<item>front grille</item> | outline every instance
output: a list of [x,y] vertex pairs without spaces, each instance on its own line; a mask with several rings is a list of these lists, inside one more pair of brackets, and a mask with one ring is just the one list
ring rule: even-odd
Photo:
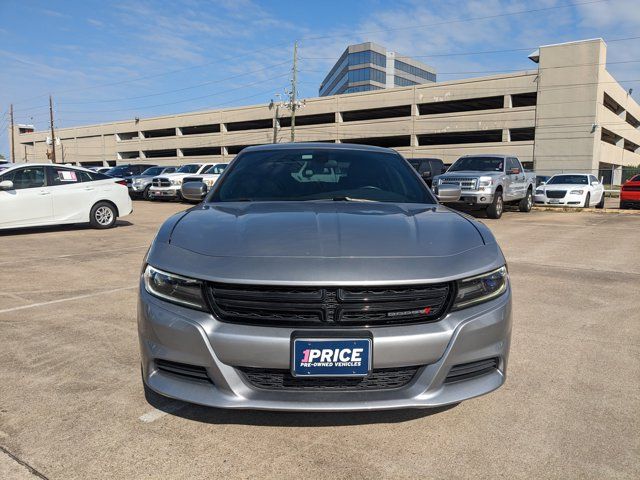
[[155,363],[158,370],[172,374],[193,379],[211,382],[205,367],[180,363],[156,358]]
[[451,368],[445,380],[445,383],[449,383],[479,376],[488,373],[497,369],[499,365],[499,358],[496,357],[491,358],[479,361],[456,365]]
[[155,187],[169,187],[171,184],[169,179],[165,178],[154,178],[152,181],[152,185]]
[[374,369],[367,377],[294,377],[288,370],[280,369],[264,369],[243,367],[237,368],[243,375],[250,385],[256,388],[271,390],[316,390],[331,391],[386,390],[402,388],[408,384],[413,379],[420,368],[419,366],[404,367],[383,369]]
[[453,283],[445,283],[405,286],[381,287],[288,287],[210,283],[206,289],[210,305],[215,315],[222,321],[232,323],[272,326],[297,326],[301,327],[332,326],[372,326],[436,321],[444,316],[449,309],[454,290]]
[[547,198],[561,199],[565,197],[566,193],[566,191],[562,190],[547,190],[546,193]]
[[477,190],[477,179],[472,177],[456,177],[454,178],[442,178],[439,184],[448,184],[459,185],[462,190]]

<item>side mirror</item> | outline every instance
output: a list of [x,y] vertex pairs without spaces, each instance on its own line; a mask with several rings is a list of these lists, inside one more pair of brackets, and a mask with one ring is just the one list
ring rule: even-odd
[[459,185],[449,184],[438,185],[437,193],[437,197],[440,202],[455,202],[459,200],[461,195],[461,188]]
[[0,190],[12,190],[14,189],[14,185],[12,181],[10,180],[5,180],[0,182]]
[[516,175],[520,174],[520,169],[518,168],[511,168],[513,169],[509,170],[509,174]]
[[183,184],[181,190],[182,196],[187,200],[200,202],[204,197],[207,193],[207,186],[204,182],[198,181],[191,181]]
[[545,181],[541,181],[540,184],[540,186],[546,185],[547,182]]
[[594,182],[591,182],[592,187],[593,186],[596,186],[600,183],[596,181],[592,181]]

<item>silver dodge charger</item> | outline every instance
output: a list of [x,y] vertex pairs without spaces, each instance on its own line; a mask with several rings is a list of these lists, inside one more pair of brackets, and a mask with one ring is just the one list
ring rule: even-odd
[[[393,150],[360,145],[295,143],[246,148],[236,157],[201,204],[168,219],[159,230],[146,257],[141,273],[138,318],[144,385],[162,395],[203,405],[225,408],[314,411],[346,411],[443,406],[495,391],[505,380],[511,333],[511,291],[504,256],[488,228],[470,217],[443,207],[404,158]],[[449,185],[439,191],[440,199],[449,201],[460,196],[459,186]],[[195,183],[183,186],[199,195],[203,186]]]

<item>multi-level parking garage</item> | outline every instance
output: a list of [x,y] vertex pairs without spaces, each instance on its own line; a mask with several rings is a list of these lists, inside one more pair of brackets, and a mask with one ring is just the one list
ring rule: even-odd
[[[374,91],[307,99],[306,106],[296,117],[296,141],[308,141],[364,143],[395,148],[407,157],[439,157],[449,164],[463,154],[488,152],[516,154],[526,165],[542,173],[553,173],[564,170],[598,172],[614,183],[619,183],[623,167],[640,165],[640,107],[606,69],[606,43],[599,39],[539,47],[530,57],[538,66],[528,71]],[[64,148],[64,161],[87,165],[123,163],[135,160],[156,164],[172,164],[193,161],[228,161],[246,146],[273,142],[274,110],[265,104],[251,106],[139,119],[61,129],[57,131]],[[46,131],[34,132],[16,130],[16,160],[41,161],[47,159]],[[279,118],[278,140],[289,141],[291,119]]]

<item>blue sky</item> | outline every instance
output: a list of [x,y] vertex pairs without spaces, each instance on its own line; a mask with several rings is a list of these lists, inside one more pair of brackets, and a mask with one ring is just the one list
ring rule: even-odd
[[[0,0],[0,153],[8,154],[7,116],[4,112],[13,101],[18,123],[34,123],[37,129],[48,128],[48,93],[54,96],[56,122],[59,127],[266,102],[288,85],[293,42],[300,40],[300,91],[302,97],[316,96],[319,83],[347,44],[373,40],[404,55],[415,56],[437,68],[439,81],[536,67],[527,58],[528,50],[540,45],[596,37],[610,40],[640,35],[640,11],[637,0],[561,0],[515,1],[495,0],[293,1],[277,0],[261,2],[253,0],[94,1],[90,0],[40,1]],[[640,91],[640,39],[609,43],[609,70],[637,95]],[[495,53],[468,53],[516,49],[526,50]],[[541,8],[538,12],[516,13]]]

